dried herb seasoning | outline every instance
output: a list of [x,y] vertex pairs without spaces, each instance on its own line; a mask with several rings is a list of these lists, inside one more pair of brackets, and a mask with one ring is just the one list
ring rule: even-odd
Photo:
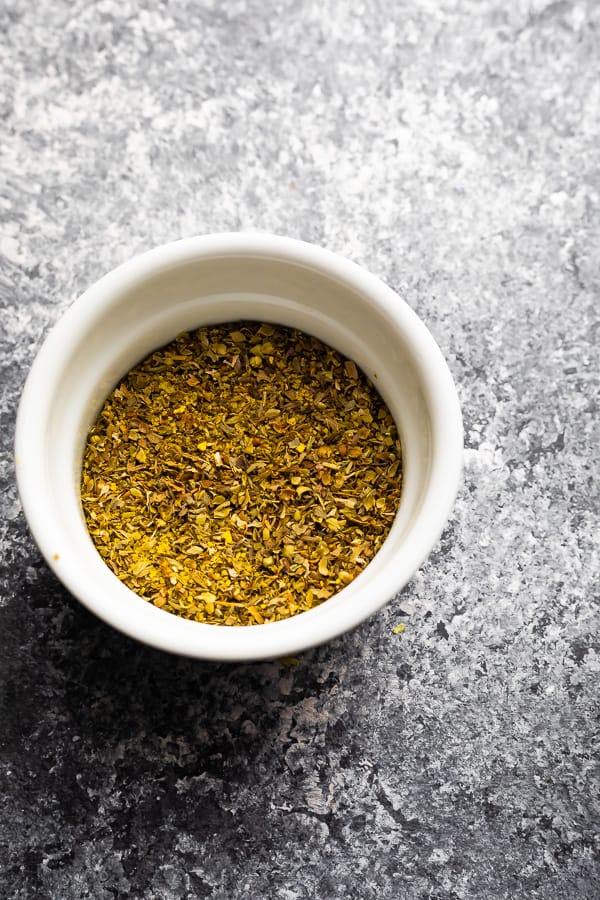
[[84,454],[80,494],[86,524],[99,553],[115,574],[134,592],[168,612],[210,624],[251,625],[283,619],[316,606],[350,583],[375,555],[389,531],[400,501],[402,478],[401,447],[393,419],[381,397],[355,363],[313,337],[296,330],[257,322],[236,322],[187,332],[146,358],[127,375],[107,399],[89,435]]

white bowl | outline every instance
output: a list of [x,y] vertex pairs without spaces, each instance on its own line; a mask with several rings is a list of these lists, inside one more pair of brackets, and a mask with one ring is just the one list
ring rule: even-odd
[[[219,234],[180,240],[142,254],[102,278],[72,305],[43,344],[25,385],[18,414],[15,451],[18,484],[23,508],[33,535],[50,567],[71,593],[100,618],[126,634],[149,645],[183,655],[222,661],[260,660],[296,653],[341,635],[374,613],[402,589],[438,540],[453,504],[460,479],[462,452],[462,421],[456,390],[440,350],[421,320],[389,287],[355,264],[309,243],[261,234]],[[120,582],[99,556],[84,525],[79,492],[81,461],[87,433],[102,404],[119,379],[142,358],[183,331],[203,325],[242,319],[267,321],[308,331],[356,361],[377,387],[396,421],[403,449],[404,481],[400,508],[388,537],[368,567],[347,587],[315,609],[276,623],[242,627],[214,626],[186,620],[152,606]]]

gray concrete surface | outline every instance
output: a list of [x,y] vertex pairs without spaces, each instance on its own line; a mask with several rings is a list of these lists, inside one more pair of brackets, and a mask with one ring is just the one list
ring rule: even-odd
[[[469,900],[473,898],[594,898],[600,896],[598,728],[598,359],[600,208],[600,5],[596,2],[453,0],[402,2],[322,0],[87,2],[5,0],[0,9],[0,306],[0,440],[0,894],[18,900],[241,898],[285,900]],[[297,665],[214,666],[171,657],[136,645],[93,619],[51,576],[29,536],[17,499],[11,455],[15,412],[24,377],[45,334],[72,300],[100,275],[136,252],[176,237],[218,230],[265,230],[315,241],[368,267],[401,293],[431,329],[449,361],[463,401],[466,443],[464,485],[441,543],[401,596],[351,635],[302,656]]]

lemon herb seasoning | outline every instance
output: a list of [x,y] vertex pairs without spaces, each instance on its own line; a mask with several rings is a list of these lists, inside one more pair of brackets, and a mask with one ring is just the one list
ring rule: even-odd
[[81,498],[86,524],[98,551],[113,572],[137,594],[170,613],[209,624],[254,625],[283,619],[317,606],[352,581],[376,554],[390,529],[400,501],[402,478],[401,447],[392,417],[377,391],[355,364],[318,340],[297,330],[249,321],[201,328],[184,334],[137,365],[108,397],[88,437],[83,459]]

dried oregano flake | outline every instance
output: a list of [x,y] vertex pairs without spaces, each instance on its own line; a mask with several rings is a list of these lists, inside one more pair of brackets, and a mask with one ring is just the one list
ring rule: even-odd
[[130,372],[107,399],[89,435],[83,458],[81,497],[86,524],[97,549],[112,571],[133,591],[164,610],[189,619],[220,625],[252,625],[281,620],[316,606],[350,583],[375,555],[389,531],[399,505],[402,481],[401,447],[393,419],[380,396],[355,363],[313,337],[293,329],[252,322],[236,322],[187,332],[152,354]]

